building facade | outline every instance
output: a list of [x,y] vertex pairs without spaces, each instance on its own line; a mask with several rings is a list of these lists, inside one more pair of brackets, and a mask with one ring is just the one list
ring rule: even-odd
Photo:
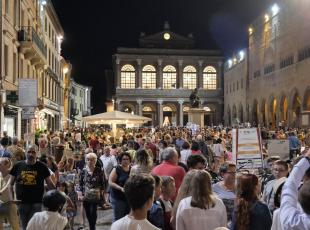
[[82,121],[82,117],[91,115],[91,94],[92,88],[88,86],[86,86],[79,84],[72,79],[71,81],[70,96],[69,104],[70,112],[70,124],[71,126],[75,126],[84,127],[84,122]]
[[35,1],[27,0],[5,0],[0,1],[2,10],[0,25],[1,35],[0,40],[1,54],[1,72],[0,91],[2,96],[1,105],[1,132],[5,130],[9,131],[9,135],[21,137],[25,130],[27,120],[23,120],[23,113],[18,101],[18,83],[19,79],[36,79],[38,84],[38,105],[35,109],[34,119],[30,121],[31,132],[38,128],[55,130],[62,129],[62,119],[64,112],[64,102],[63,71],[60,63],[62,59],[61,54],[61,43],[64,33],[54,8],[50,0],[39,0]]
[[[286,126],[300,127],[309,125],[310,97],[310,33],[308,32],[310,28],[310,14],[309,16],[310,5],[310,1],[284,0],[279,0],[258,18],[253,22],[249,29],[248,66],[248,79],[247,102],[235,101],[235,103],[244,103],[242,108],[249,108],[248,115],[248,121],[264,126],[275,127],[279,125]],[[233,74],[234,68],[230,68],[225,74],[226,81],[226,75]],[[227,102],[227,106],[234,106]],[[229,101],[225,94],[225,100]],[[228,122],[228,116],[225,121]]]
[[248,121],[249,117],[248,110],[249,112],[249,107],[247,107],[248,89],[248,56],[246,50],[241,50],[238,55],[231,59],[225,64],[224,69],[224,111],[225,125],[235,125],[239,123],[243,123]]
[[153,119],[148,125],[163,126],[164,122],[168,125],[178,125],[182,126],[186,125],[188,118],[187,112],[190,108],[189,97],[192,91],[198,87],[198,94],[201,100],[201,107],[205,108],[206,112],[205,119],[205,125],[214,125],[222,122],[223,110],[223,78],[222,65],[223,59],[219,51],[211,50],[198,50],[194,49],[194,40],[191,34],[187,37],[181,36],[171,31],[168,24],[166,22],[164,30],[156,34],[148,36],[142,34],[139,41],[141,47],[137,48],[118,48],[116,53],[113,57],[116,88],[114,102],[116,110],[142,115]]
[[63,70],[61,67],[61,44],[64,34],[63,30],[51,1],[45,1],[41,8],[41,18],[42,28],[45,40],[46,54],[46,65],[45,65],[43,77],[39,79],[39,93],[40,103],[42,108],[39,112],[39,124],[37,127],[41,129],[56,130],[63,129],[64,104],[63,97],[64,93],[63,82]]

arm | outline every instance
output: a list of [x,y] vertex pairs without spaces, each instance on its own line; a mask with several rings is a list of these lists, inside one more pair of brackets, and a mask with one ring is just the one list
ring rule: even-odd
[[[310,220],[305,216],[307,215],[297,208],[298,198],[298,187],[306,171],[310,166],[308,159],[302,158],[297,165],[295,165],[289,177],[284,185],[282,192],[282,197],[280,211],[280,220],[284,230],[295,230],[309,229],[310,224]],[[310,152],[309,150],[305,156],[310,156]]]
[[47,186],[47,187],[49,190],[56,189],[56,187],[50,176],[49,176],[46,178],[45,179]]
[[176,230],[186,230],[185,224],[182,213],[182,202],[180,202],[177,212],[176,219]]
[[10,175],[10,177],[8,181],[4,187],[0,190],[0,196],[2,192],[3,193],[8,187],[12,185],[11,181],[13,176]]
[[116,183],[117,177],[116,168],[113,168],[113,169],[110,174],[109,179],[109,185],[113,188],[121,191],[124,192],[124,188],[120,186],[117,184]]

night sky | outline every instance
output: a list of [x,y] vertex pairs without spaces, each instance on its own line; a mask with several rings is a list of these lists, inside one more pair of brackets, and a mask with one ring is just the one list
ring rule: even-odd
[[225,57],[228,57],[242,48],[247,47],[247,29],[249,24],[266,9],[274,3],[270,0],[87,0],[52,0],[65,33],[62,49],[62,54],[73,66],[72,76],[78,83],[93,86],[92,103],[94,108],[93,113],[103,112],[105,108],[105,92],[107,87],[103,70],[112,68],[112,56],[116,51],[116,47],[138,47],[138,41],[141,31],[148,35],[163,31],[164,21],[169,21],[171,31],[186,36],[191,32],[194,36],[197,49],[220,49]]

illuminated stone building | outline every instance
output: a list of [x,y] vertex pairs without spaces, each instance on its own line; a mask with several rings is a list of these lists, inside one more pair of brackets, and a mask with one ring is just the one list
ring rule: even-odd
[[[246,101],[241,97],[229,103],[231,94],[225,94],[225,119],[226,123],[240,116],[238,113],[238,106],[243,106],[243,120],[266,126],[274,127],[279,125],[296,127],[305,126],[309,126],[310,96],[310,35],[309,31],[310,27],[310,1],[285,0],[278,0],[249,26],[249,44],[246,62],[240,63],[227,62],[225,66],[225,87],[229,88],[234,84],[236,85],[238,80],[241,76],[247,79],[248,85],[247,84]],[[243,69],[241,72],[236,71],[236,68]],[[232,111],[235,104],[235,112]]]
[[189,96],[193,89],[198,88],[199,96],[201,100],[201,107],[205,108],[207,112],[205,116],[205,125],[215,125],[222,122],[223,112],[223,78],[222,65],[223,59],[219,51],[215,50],[204,50],[194,49],[194,40],[192,35],[185,37],[177,34],[171,31],[167,22],[162,32],[147,36],[142,33],[139,42],[139,48],[118,48],[116,53],[113,57],[116,88],[114,103],[117,110],[124,111],[153,118],[149,125],[162,126],[164,122],[171,125],[186,125],[188,118],[187,112],[189,108]]

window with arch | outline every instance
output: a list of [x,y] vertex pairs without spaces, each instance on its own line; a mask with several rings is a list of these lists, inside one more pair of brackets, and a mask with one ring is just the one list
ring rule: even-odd
[[172,112],[173,111],[171,107],[169,106],[164,106],[163,109],[164,112]]
[[142,88],[149,89],[156,89],[156,70],[154,66],[150,65],[147,65],[143,67],[142,72]]
[[149,106],[144,106],[142,110],[144,112],[152,112],[152,108]]
[[190,108],[189,106],[184,106],[183,108],[183,112],[188,112]]
[[175,67],[171,65],[168,65],[164,67],[163,72],[163,88],[166,89],[172,89],[176,88],[176,69]]
[[203,71],[203,87],[204,89],[208,89],[215,90],[217,87],[217,73],[215,68],[211,66],[207,66]]
[[131,65],[127,64],[123,66],[122,65],[121,72],[121,83],[120,87],[122,88],[129,89],[134,89],[135,87],[135,79],[136,77],[135,72],[135,68]]
[[195,89],[197,86],[197,72],[195,67],[191,66],[186,66],[183,70],[183,88],[188,89]]

